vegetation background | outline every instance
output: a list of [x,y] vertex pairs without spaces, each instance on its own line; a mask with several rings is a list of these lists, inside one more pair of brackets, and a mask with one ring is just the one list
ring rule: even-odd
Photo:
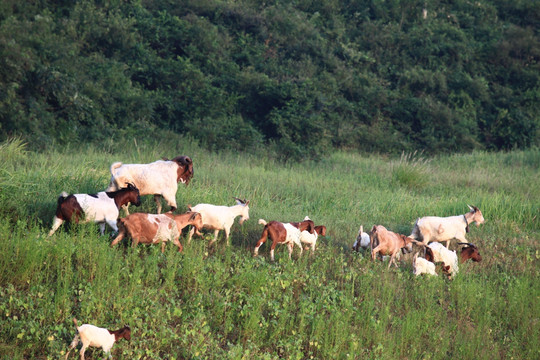
[[206,148],[255,151],[263,145],[265,151],[280,159],[321,158],[335,148],[397,153],[424,150],[430,154],[481,149],[494,150],[524,148],[540,144],[540,36],[540,2],[527,0],[396,0],[242,1],[199,0],[27,1],[5,0],[0,5],[0,141],[16,135],[24,138],[32,149],[84,141],[99,142],[112,138],[132,138],[164,128],[192,138]]
[[[133,329],[133,341],[114,345],[113,356],[122,359],[540,359],[539,205],[540,115],[540,2],[527,0],[235,1],[200,0],[192,1],[4,1],[0,2],[0,314],[0,359],[57,359],[63,356],[74,334],[72,318],[116,329],[128,323]],[[169,246],[163,256],[155,246],[109,248],[110,237],[100,237],[94,224],[74,226],[47,238],[59,192],[94,193],[107,187],[110,163],[117,161],[142,163],[183,154],[195,161],[195,180],[177,193],[179,212],[196,203],[232,204],[233,195],[250,199],[252,221],[233,227],[232,245],[207,248],[207,240],[194,240],[181,255]],[[465,213],[467,204],[479,206],[488,222],[480,228],[473,227],[467,237],[479,247],[484,258],[481,264],[463,264],[456,280],[412,276],[411,258],[406,256],[398,270],[370,261],[368,254],[349,251],[360,225],[382,224],[406,235],[417,217],[430,214],[444,216]],[[256,220],[300,221],[306,214],[330,230],[314,255],[288,260],[284,248],[277,251],[275,264],[268,261],[267,244],[256,259],[250,255],[262,229]],[[151,196],[136,211],[155,212]],[[87,358],[102,358],[101,350],[87,350]]]
[[[430,160],[416,154],[396,159],[383,156],[335,152],[322,161],[287,164],[261,156],[228,152],[212,153],[173,134],[157,144],[134,142],[96,147],[83,145],[59,151],[34,152],[26,150],[19,139],[0,144],[0,359],[57,359],[63,357],[75,331],[71,318],[115,329],[129,323],[133,331],[131,343],[121,341],[112,350],[116,359],[536,359],[540,357],[539,207],[540,203],[539,171],[540,151],[534,150],[437,156]],[[220,240],[213,248],[206,247],[212,234],[187,244],[181,254],[169,243],[163,256],[158,246],[121,246],[111,249],[109,236],[100,237],[96,224],[74,226],[47,238],[60,191],[95,193],[108,185],[110,164],[115,161],[144,162],[177,154],[189,154],[194,158],[195,177],[188,187],[180,187],[177,196],[180,211],[195,203],[234,204],[233,195],[250,199],[250,220],[242,225],[234,224],[230,247]],[[487,222],[479,228],[472,226],[467,238],[479,247],[483,262],[462,264],[455,280],[449,281],[441,277],[414,277],[410,257],[406,256],[398,269],[370,260],[369,253],[354,253],[350,250],[360,225],[367,229],[377,223],[407,235],[417,217],[430,214],[445,216],[466,213],[468,203],[480,207]],[[292,221],[302,220],[305,215],[328,227],[328,237],[319,239],[316,254],[288,259],[286,248],[278,247],[274,264],[268,260],[269,244],[263,246],[259,257],[252,257],[253,248],[262,231],[257,219]],[[156,212],[153,198],[149,195],[135,211]],[[103,358],[102,350],[87,350],[87,359]]]

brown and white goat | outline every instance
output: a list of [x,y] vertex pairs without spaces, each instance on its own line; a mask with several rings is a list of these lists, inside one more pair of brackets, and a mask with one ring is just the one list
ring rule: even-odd
[[300,257],[302,254],[301,235],[303,231],[307,231],[310,235],[315,233],[314,227],[315,228],[313,221],[308,219],[300,222],[282,223],[283,222],[273,221],[267,222],[263,219],[259,219],[259,224],[265,225],[260,238],[257,243],[254,249],[254,256],[257,256],[260,246],[266,242],[268,237],[272,238],[272,243],[270,252],[271,260],[274,261],[274,251],[277,244],[283,244],[287,245],[289,253],[289,259],[292,256],[293,248],[295,244],[300,248]]
[[108,224],[114,231],[118,231],[117,224],[117,219],[119,215],[119,208],[126,204],[132,203],[137,206],[141,204],[139,190],[131,184],[127,184],[127,188],[122,188],[116,191],[108,192],[100,192],[96,194],[75,194],[69,195],[63,191],[57,201],[57,208],[52,227],[48,235],[51,236],[65,221],[69,222],[73,220],[77,223],[80,221],[88,222],[92,221],[99,224],[101,234],[103,235],[105,230],[105,224]]
[[101,347],[106,354],[111,358],[110,352],[115,342],[116,342],[123,338],[129,341],[131,338],[131,330],[128,325],[118,330],[110,330],[92,325],[88,324],[84,324],[79,327],[77,324],[77,320],[74,318],[73,320],[78,332],[73,339],[65,358],[67,360],[71,350],[77,346],[80,340],[83,345],[80,351],[80,356],[81,360],[85,360],[84,353],[89,346],[94,347]]
[[183,214],[174,214],[168,212],[164,214],[157,214],[135,213],[118,220],[119,234],[112,242],[110,246],[112,247],[118,244],[127,234],[132,240],[132,247],[136,247],[138,243],[154,244],[161,243],[161,252],[163,253],[165,248],[166,242],[170,240],[178,247],[178,251],[181,252],[183,248],[179,240],[183,228],[189,225],[191,225],[199,230],[202,229],[202,219],[200,214],[196,212],[187,212]]
[[475,206],[468,206],[471,212],[461,215],[445,217],[428,216],[417,219],[410,236],[414,239],[422,241],[426,246],[431,242],[446,242],[446,247],[448,248],[450,241],[454,238],[461,242],[467,242],[465,235],[469,230],[469,224],[476,222],[477,226],[485,222],[482,212]]
[[461,251],[460,256],[460,262],[462,263],[470,259],[474,262],[479,262],[482,260],[482,256],[480,254],[478,249],[474,244],[470,243],[458,243],[458,245],[464,245],[464,246]]
[[[123,164],[120,162],[113,163],[110,168],[111,177],[108,191],[113,191],[125,186],[128,182],[134,184],[140,191],[140,195],[153,195],[157,206],[157,214],[161,213],[161,197],[163,197],[173,212],[177,208],[176,199],[176,194],[179,182],[183,183],[187,186],[193,176],[193,160],[187,156],[177,156],[171,160],[165,159],[146,164]],[[127,204],[124,208],[127,215],[129,213]]]
[[388,230],[383,225],[374,225],[370,232],[370,236],[372,252],[372,258],[374,261],[378,253],[381,255],[389,255],[391,256],[388,267],[389,269],[392,263],[398,268],[395,258],[401,249],[405,249],[409,252],[411,252],[414,239]]

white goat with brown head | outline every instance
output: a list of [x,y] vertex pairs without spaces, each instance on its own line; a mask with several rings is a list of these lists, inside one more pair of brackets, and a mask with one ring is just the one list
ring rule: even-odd
[[80,351],[80,356],[81,360],[85,360],[84,353],[89,346],[94,347],[101,347],[106,354],[111,358],[110,352],[115,342],[123,338],[129,341],[131,338],[131,330],[127,325],[118,330],[109,330],[105,328],[101,328],[90,324],[84,324],[79,327],[75,318],[73,320],[78,332],[75,336],[65,357],[66,360],[68,359],[70,351],[78,345],[79,341],[81,341],[83,345]]

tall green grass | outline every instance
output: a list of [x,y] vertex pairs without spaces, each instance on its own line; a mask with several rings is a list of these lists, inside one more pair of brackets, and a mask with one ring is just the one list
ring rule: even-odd
[[[56,359],[64,355],[75,331],[72,318],[110,328],[130,325],[133,331],[131,342],[119,342],[113,349],[114,358],[131,359],[449,359],[530,359],[540,357],[539,225],[540,190],[538,186],[540,152],[532,151],[495,154],[482,152],[416,160],[409,155],[398,159],[338,152],[320,162],[282,164],[260,155],[206,152],[187,140],[170,138],[160,144],[143,143],[105,144],[101,150],[88,146],[41,153],[28,152],[20,141],[14,140],[0,145],[0,298],[0,357],[7,359]],[[133,249],[125,244],[111,250],[109,236],[100,237],[95,224],[78,225],[47,238],[59,192],[97,192],[107,187],[111,162],[145,162],[181,154],[193,156],[196,176],[188,187],[180,186],[177,196],[180,212],[197,203],[233,204],[233,195],[250,199],[250,220],[241,226],[235,223],[229,248],[221,241],[208,249],[208,238],[193,240],[180,254],[170,245],[163,255],[155,245]],[[371,261],[368,254],[349,251],[360,224],[366,229],[377,223],[407,235],[416,218],[427,214],[445,216],[465,213],[467,204],[479,206],[487,221],[480,227],[472,226],[467,238],[479,246],[484,262],[463,264],[456,279],[413,277],[410,256],[405,256],[398,270]],[[259,257],[252,257],[252,250],[262,230],[257,219],[288,221],[301,220],[305,215],[328,227],[328,237],[319,239],[317,252],[289,260],[285,248],[277,248],[275,264],[268,260],[269,243],[263,246]],[[154,212],[153,200],[148,196],[137,211]],[[102,350],[87,350],[87,359],[102,358]]]

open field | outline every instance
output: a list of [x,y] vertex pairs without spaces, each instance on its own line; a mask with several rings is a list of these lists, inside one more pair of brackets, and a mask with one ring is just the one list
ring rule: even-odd
[[[102,148],[82,147],[40,153],[28,152],[18,140],[0,145],[0,359],[57,359],[63,357],[75,332],[72,319],[114,329],[129,324],[133,330],[131,343],[123,340],[113,347],[112,355],[119,359],[540,359],[540,153],[538,149],[495,154],[480,152],[427,159],[425,155],[411,154],[399,159],[337,152],[321,162],[282,165],[259,154],[208,153],[192,143],[168,139],[159,144],[105,144]],[[47,239],[59,192],[94,193],[107,187],[111,162],[148,162],[178,155],[192,156],[196,173],[189,187],[180,186],[177,195],[179,211],[186,211],[186,204],[208,203],[232,205],[234,196],[250,199],[250,219],[243,226],[233,225],[231,246],[226,247],[222,237],[214,248],[207,248],[208,239],[196,239],[180,253],[169,243],[163,256],[158,246],[109,248],[110,236],[100,237],[97,225],[72,226]],[[468,203],[480,207],[487,222],[480,227],[472,226],[467,239],[479,246],[484,262],[463,264],[456,279],[413,277],[410,256],[406,256],[398,270],[370,260],[368,254],[354,253],[350,250],[360,224],[367,230],[375,223],[408,235],[416,218],[425,215],[452,216],[466,212]],[[262,246],[259,258],[250,255],[262,229],[257,220],[300,221],[307,215],[329,229],[328,236],[319,240],[317,253],[289,261],[285,247],[277,248],[275,264],[268,260],[269,243]],[[151,196],[146,196],[140,209],[132,207],[131,212],[156,210]],[[102,350],[88,350],[87,359],[102,359]]]

